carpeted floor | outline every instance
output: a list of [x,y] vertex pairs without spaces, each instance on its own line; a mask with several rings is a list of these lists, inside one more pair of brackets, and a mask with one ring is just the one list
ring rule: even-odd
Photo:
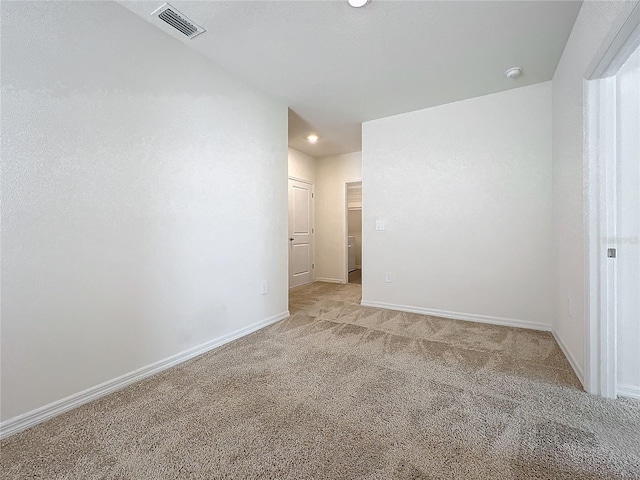
[[348,273],[348,283],[351,284],[362,284],[362,271],[361,269],[357,269],[353,271]]
[[314,284],[291,291],[290,307],[292,316],[288,319],[3,441],[0,460],[2,478],[82,479],[267,478],[300,479],[525,479],[640,478],[640,402],[626,400],[609,401],[585,394],[550,334],[360,307],[360,285]]

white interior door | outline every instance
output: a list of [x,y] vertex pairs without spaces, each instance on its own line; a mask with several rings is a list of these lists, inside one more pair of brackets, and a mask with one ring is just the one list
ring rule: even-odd
[[312,218],[313,196],[313,185],[295,180],[289,179],[289,193],[288,197],[289,203],[289,287],[291,288],[313,282],[313,231]]
[[585,364],[585,387],[588,392],[608,398],[615,398],[619,394],[640,398],[640,274],[640,172],[638,160],[640,156],[640,59],[637,55],[640,47],[640,8],[632,4],[619,15],[626,20],[606,40],[586,75],[589,102],[585,111],[589,115],[586,129],[588,144],[588,170],[586,216],[588,223],[588,234],[585,239],[588,247],[587,278],[589,296]]
[[617,250],[615,262],[617,343],[617,394],[640,398],[640,45],[616,74],[616,100],[617,104],[616,127],[616,157],[615,242],[611,242]]

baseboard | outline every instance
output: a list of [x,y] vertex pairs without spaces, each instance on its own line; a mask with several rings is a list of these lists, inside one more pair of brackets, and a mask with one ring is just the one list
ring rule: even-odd
[[5,421],[0,424],[0,440],[36,425],[82,405],[114,392],[136,382],[200,355],[277,322],[289,316],[290,312],[286,311],[189,349],[113,379],[16,417]]
[[317,277],[316,276],[315,281],[321,282],[336,283],[344,283],[342,279],[331,278],[325,277]]
[[560,337],[555,333],[557,332],[552,331],[554,338],[565,356],[569,362],[576,375],[583,387],[585,387],[584,376],[582,369],[579,366],[577,362],[564,343]]
[[297,285],[293,287],[289,287],[289,290],[292,290],[300,288],[307,286],[311,284],[315,281],[315,279],[301,285]]
[[551,325],[522,320],[473,314],[446,311],[419,307],[385,303],[381,302],[367,301],[362,300],[361,305],[366,306],[395,310],[434,316],[458,320],[471,321],[475,322],[529,329],[545,331],[551,331]]
[[617,395],[621,396],[628,397],[640,400],[640,387],[627,385],[618,385],[616,388]]

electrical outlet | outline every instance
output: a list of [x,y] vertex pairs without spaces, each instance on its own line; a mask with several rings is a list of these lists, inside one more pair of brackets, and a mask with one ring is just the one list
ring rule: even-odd
[[376,222],[375,229],[378,231],[384,231],[386,228],[385,221],[382,219],[377,219]]
[[386,273],[385,276],[385,282],[390,283],[392,283],[392,277],[391,273]]
[[262,280],[261,285],[261,294],[263,295],[268,294],[268,281],[266,280]]

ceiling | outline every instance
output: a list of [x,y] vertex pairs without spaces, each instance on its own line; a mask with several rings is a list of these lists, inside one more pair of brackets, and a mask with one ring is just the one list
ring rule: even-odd
[[[550,80],[562,53],[581,4],[577,1],[392,1],[374,0],[364,8],[354,9],[344,0],[322,1],[169,1],[173,6],[208,31],[190,40],[149,15],[165,1],[120,1],[124,6],[205,55],[219,66],[251,85],[287,103],[289,107],[289,146],[316,157],[361,150],[361,122]],[[512,66],[523,66],[524,74],[516,80],[506,79],[503,71]],[[320,138],[316,146],[306,142],[306,135],[316,133]]]

